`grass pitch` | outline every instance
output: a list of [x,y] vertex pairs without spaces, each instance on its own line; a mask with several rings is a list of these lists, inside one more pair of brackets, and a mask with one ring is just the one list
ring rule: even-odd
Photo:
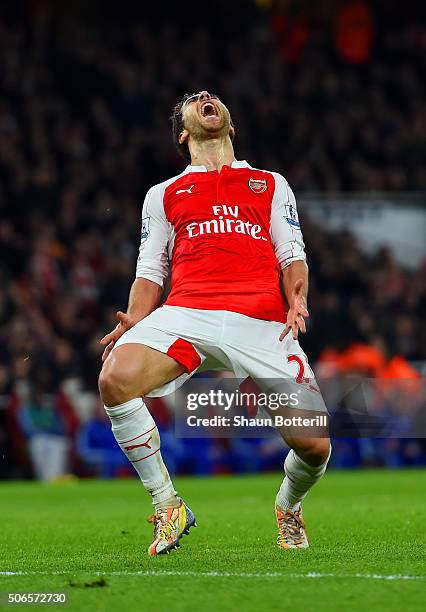
[[[0,592],[67,592],[69,610],[113,610],[187,611],[196,609],[226,612],[242,607],[247,611],[298,610],[425,610],[426,593],[425,527],[426,523],[426,471],[414,470],[402,472],[367,471],[363,472],[329,472],[304,503],[304,513],[311,542],[311,549],[284,552],[276,548],[273,504],[281,474],[203,479],[183,478],[175,480],[179,491],[195,512],[199,526],[181,540],[181,547],[169,555],[151,559],[146,554],[152,528],[144,520],[151,510],[150,502],[138,480],[101,482],[89,481],[65,484],[5,483],[0,485],[1,532],[0,537]],[[52,610],[52,606],[32,606],[36,609]],[[14,571],[20,575],[5,575]]]

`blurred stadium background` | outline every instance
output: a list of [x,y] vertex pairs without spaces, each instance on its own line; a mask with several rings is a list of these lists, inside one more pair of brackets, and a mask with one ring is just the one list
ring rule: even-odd
[[[139,244],[141,203],[148,187],[180,172],[182,164],[172,146],[168,116],[180,95],[206,87],[218,94],[230,108],[237,128],[236,157],[285,174],[294,190],[301,210],[311,273],[309,334],[301,342],[320,374],[331,375],[349,372],[385,379],[419,378],[426,372],[426,104],[426,27],[423,7],[407,0],[402,13],[397,3],[383,1],[301,1],[235,0],[228,2],[138,3],[91,0],[16,0],[0,6],[0,478],[54,479],[66,475],[112,477],[133,475],[113,438],[96,391],[101,351],[97,340],[115,324],[115,310],[125,308]],[[166,398],[150,402],[160,428],[165,459],[172,472],[206,474],[282,469],[283,452],[270,440],[179,440],[174,437],[172,404]],[[395,437],[391,439],[334,440],[334,467],[382,466],[387,467],[417,466],[426,464],[426,440]],[[386,419],[386,405],[377,409]]]

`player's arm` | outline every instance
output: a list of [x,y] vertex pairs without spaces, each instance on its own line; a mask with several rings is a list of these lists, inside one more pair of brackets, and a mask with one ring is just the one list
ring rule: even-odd
[[271,219],[271,234],[277,258],[281,267],[284,289],[289,307],[285,329],[280,336],[281,341],[291,330],[296,340],[299,330],[304,334],[306,330],[305,319],[309,314],[307,308],[308,280],[308,268],[306,261],[303,238],[298,218],[296,202],[294,195],[287,182],[281,175],[274,173],[275,183],[275,191],[272,204]]
[[287,317],[286,325],[279,339],[282,340],[291,330],[293,334],[293,338],[297,339],[299,330],[305,334],[306,330],[305,318],[309,316],[307,308],[308,280],[308,267],[305,261],[294,261],[282,270],[283,283],[286,296],[289,306]]
[[163,283],[168,271],[168,263],[167,248],[170,232],[170,226],[164,214],[161,191],[158,185],[148,191],[142,210],[142,225],[141,240],[136,270],[136,278],[132,285],[129,296],[127,312],[117,311],[118,324],[112,331],[104,336],[100,342],[105,348],[102,358],[103,362],[111,351],[118,339],[129,329],[156,309],[161,299],[163,291]]
[[155,310],[160,302],[163,291],[163,287],[152,281],[141,277],[135,279],[131,287],[130,291],[127,311],[126,315],[134,325]]
[[102,361],[105,361],[118,339],[129,329],[156,309],[161,299],[163,289],[156,283],[144,278],[136,278],[131,287],[129,297],[127,312],[117,311],[116,315],[118,320],[117,326],[109,333],[104,336],[99,342],[105,347],[102,357]]

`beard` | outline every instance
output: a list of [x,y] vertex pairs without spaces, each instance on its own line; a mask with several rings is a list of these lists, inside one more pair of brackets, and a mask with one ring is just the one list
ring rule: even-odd
[[229,135],[230,129],[230,120],[229,116],[222,114],[221,116],[207,117],[200,118],[199,116],[191,118],[186,127],[190,135],[194,140],[199,141],[224,138]]

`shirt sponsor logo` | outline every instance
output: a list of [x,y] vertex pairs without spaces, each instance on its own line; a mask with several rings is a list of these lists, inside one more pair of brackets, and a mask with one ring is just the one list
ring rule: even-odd
[[148,216],[143,218],[142,219],[141,240],[142,242],[146,241],[149,236],[150,232],[150,217]]
[[249,221],[244,221],[238,218],[239,212],[238,206],[222,205],[217,205],[212,207],[214,218],[201,222],[192,222],[186,226],[189,238],[193,238],[207,234],[227,234],[234,233],[247,235],[256,240],[268,241],[268,237],[262,236],[262,228],[259,224],[254,224]]
[[266,191],[267,187],[267,180],[265,179],[256,179],[250,178],[248,182],[248,185],[251,190],[256,194],[261,194]]

